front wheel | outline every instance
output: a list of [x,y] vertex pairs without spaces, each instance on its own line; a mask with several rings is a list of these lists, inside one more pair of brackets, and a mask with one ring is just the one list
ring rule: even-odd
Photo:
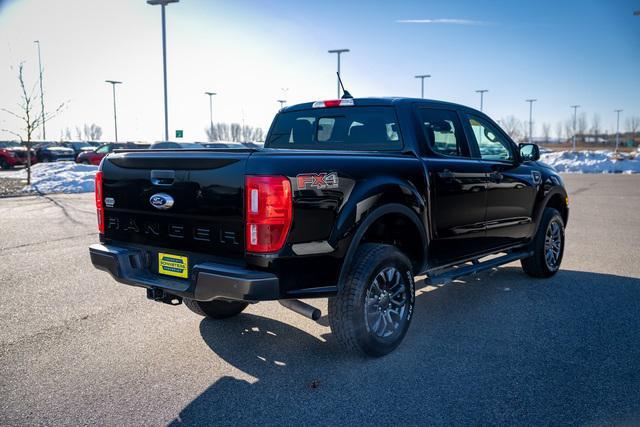
[[4,159],[0,158],[0,169],[10,169],[11,167],[11,165]]
[[193,312],[199,315],[215,319],[223,319],[235,316],[241,313],[248,305],[248,303],[237,301],[216,300],[210,301],[198,301],[185,298],[183,301],[186,307],[190,309]]
[[532,243],[533,255],[520,261],[524,272],[533,277],[544,278],[552,276],[559,270],[563,257],[565,238],[563,218],[555,208],[545,208],[538,231]]
[[409,327],[413,313],[415,298],[415,287],[411,263],[407,257],[394,246],[381,244],[363,244],[358,250],[351,268],[336,297],[330,298],[328,306],[330,327],[334,335],[343,348],[376,357],[390,353],[400,344]]

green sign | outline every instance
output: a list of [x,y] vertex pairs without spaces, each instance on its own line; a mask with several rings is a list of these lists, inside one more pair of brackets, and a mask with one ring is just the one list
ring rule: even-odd
[[178,138],[183,138],[183,130],[176,130],[175,133],[175,137]]

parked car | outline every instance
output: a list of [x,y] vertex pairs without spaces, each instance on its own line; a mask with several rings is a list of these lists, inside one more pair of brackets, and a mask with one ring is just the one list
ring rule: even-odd
[[301,104],[284,108],[276,115],[263,149],[180,151],[162,153],[149,151],[115,153],[104,159],[96,176],[96,203],[100,243],[88,249],[94,267],[109,272],[119,283],[146,288],[148,299],[178,306],[182,301],[193,312],[216,320],[238,315],[252,302],[278,300],[285,307],[316,321],[321,311],[300,299],[328,297],[328,322],[336,341],[348,350],[375,356],[387,355],[401,343],[415,314],[415,275],[426,275],[425,283],[439,283],[518,260],[527,275],[541,278],[553,276],[560,268],[570,207],[562,179],[553,169],[539,162],[539,150],[535,144],[516,144],[492,119],[478,110],[452,103],[406,98],[349,98]]
[[[0,169],[8,169],[18,165],[27,165],[27,152],[26,147],[22,146],[19,142],[11,141],[0,141]],[[31,163],[33,164],[38,163],[33,148],[31,151]]]
[[205,148],[205,146],[201,144],[197,143],[189,142],[184,142],[162,141],[152,143],[149,149],[192,149]]
[[135,143],[105,143],[90,151],[82,151],[76,158],[76,163],[99,165],[102,159],[107,155],[117,149],[144,149],[149,148],[149,144]]
[[62,141],[61,146],[72,149],[76,157],[81,153],[85,151],[91,151],[96,148],[88,142],[84,141],[68,141],[63,143]]
[[59,143],[42,143],[35,146],[35,151],[38,162],[42,162],[71,161],[75,161],[75,155],[74,150],[63,146]]

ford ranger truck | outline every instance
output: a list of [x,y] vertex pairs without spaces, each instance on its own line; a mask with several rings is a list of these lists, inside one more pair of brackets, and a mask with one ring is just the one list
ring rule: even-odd
[[520,259],[524,273],[541,279],[556,274],[562,261],[569,208],[562,177],[540,161],[536,144],[516,144],[490,117],[475,109],[451,103],[406,98],[352,98],[306,103],[285,108],[274,118],[263,149],[119,150],[104,158],[97,173],[95,191],[100,244],[90,245],[91,262],[123,284],[146,288],[147,298],[176,305],[182,302],[193,312],[216,320],[238,315],[251,303],[276,300],[286,307],[317,321],[321,312],[303,300],[328,297],[328,319],[334,338],[346,349],[372,356],[386,355],[400,344],[410,325],[415,307],[415,275],[427,275],[424,283],[443,282]]

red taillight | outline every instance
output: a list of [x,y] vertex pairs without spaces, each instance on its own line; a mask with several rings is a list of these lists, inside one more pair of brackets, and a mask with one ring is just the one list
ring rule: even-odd
[[245,181],[246,241],[246,251],[263,253],[279,251],[283,246],[292,222],[292,198],[290,181],[285,176],[247,176]]
[[100,234],[104,234],[104,219],[103,196],[103,171],[97,171],[95,178],[95,199],[97,212],[98,224],[98,229]]

